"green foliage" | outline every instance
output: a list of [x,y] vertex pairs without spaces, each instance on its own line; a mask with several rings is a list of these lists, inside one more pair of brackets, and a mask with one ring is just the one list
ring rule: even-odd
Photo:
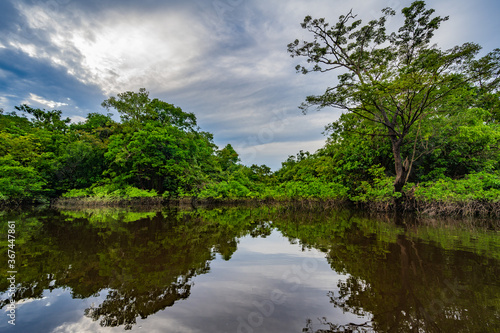
[[76,198],[89,196],[91,192],[90,193],[89,189],[72,189],[67,192],[62,194],[62,197],[65,198]]
[[122,122],[134,126],[139,126],[150,121],[157,122],[163,125],[169,124],[184,130],[194,130],[197,124],[195,114],[184,112],[179,108],[171,104],[162,101],[158,99],[151,100],[145,88],[140,88],[138,93],[128,91],[117,95],[117,97],[111,97],[103,102],[102,106],[108,109],[113,108],[119,112]]
[[332,199],[341,201],[347,199],[347,189],[343,185],[331,182],[329,183],[318,178],[307,181],[292,181],[286,182],[278,186],[275,191],[275,197],[285,199]]
[[24,166],[20,163],[16,161],[9,155],[0,157],[0,200],[8,202],[19,202],[27,200],[32,200],[39,198],[44,192],[44,186],[46,183],[37,171],[32,167],[28,166]]
[[440,179],[436,181],[420,183],[415,190],[415,199],[427,202],[462,202],[483,201],[500,202],[500,176],[498,173],[492,174],[483,172],[470,174],[461,179],[455,180],[448,178]]
[[27,191],[24,198],[30,198],[41,193],[53,198],[65,193],[65,197],[89,196],[100,197],[146,197],[156,195],[171,196],[195,195],[212,179],[221,179],[220,174],[231,165],[236,165],[237,155],[229,144],[217,154],[212,134],[197,130],[195,114],[183,112],[180,108],[156,99],[150,99],[147,91],[140,89],[138,93],[126,92],[103,102],[103,107],[116,109],[121,115],[122,123],[117,123],[111,119],[112,114],[89,113],[85,122],[68,125],[70,119],[61,119],[62,111],[46,111],[23,105],[15,109],[30,115],[30,119],[13,113],[0,115],[0,157],[12,162],[2,167],[10,168],[2,180],[8,183],[12,173],[21,179],[2,190],[2,198],[20,197],[28,184],[33,184],[33,190]]
[[32,122],[35,127],[40,128],[46,129],[52,131],[59,131],[64,132],[68,129],[68,125],[70,122],[70,118],[62,119],[61,120],[62,112],[63,111],[57,110],[48,111],[39,109],[32,108],[25,104],[22,105],[15,108],[19,111],[25,112],[33,116]]
[[217,183],[213,183],[208,185],[197,195],[201,198],[227,199],[247,198],[251,193],[249,189],[236,180],[231,180],[229,181],[222,181]]
[[218,151],[217,152],[218,161],[219,161],[222,170],[225,171],[234,166],[240,161],[238,154],[229,143],[224,148]]
[[[375,202],[387,205],[394,202],[399,209],[402,200],[413,199],[413,185],[421,183],[421,188],[432,188],[432,181],[446,183],[464,178],[471,182],[477,173],[492,174],[499,171],[500,151],[500,133],[498,113],[500,102],[500,48],[479,59],[474,58],[480,49],[479,45],[468,43],[444,51],[431,44],[431,39],[438,28],[449,17],[434,16],[434,9],[426,9],[424,1],[414,1],[411,5],[402,9],[403,23],[399,29],[391,33],[386,31],[387,19],[397,13],[390,8],[384,9],[382,18],[364,24],[351,12],[341,16],[336,24],[331,26],[323,18],[317,19],[306,16],[301,26],[313,35],[313,41],[294,41],[287,46],[292,57],[305,57],[308,65],[299,64],[296,68],[300,73],[341,71],[336,84],[327,88],[323,95],[308,96],[300,108],[305,112],[313,105],[319,109],[332,106],[347,111],[325,129],[329,135],[326,146],[314,154],[304,153],[288,159],[277,173],[278,181],[291,182],[313,177],[343,185],[347,190],[347,196],[351,201],[367,203]],[[474,200],[494,200],[496,193],[478,191]],[[443,194],[448,191],[449,198],[453,197],[451,187],[443,190]],[[436,200],[443,196],[427,193]]]
[[372,179],[369,181],[361,181],[359,186],[351,197],[351,200],[355,202],[361,202],[365,203],[369,202],[386,203],[391,203],[395,200],[393,199],[401,197],[401,193],[394,191],[393,183],[395,178],[386,176],[383,167],[371,166],[368,171]]
[[[422,155],[422,160],[416,163],[416,177],[426,180],[431,180],[446,177],[457,178],[469,173],[498,169],[499,154],[500,128],[498,124],[486,122],[490,115],[489,111],[479,108],[455,110],[434,116],[429,122],[423,122],[418,150]],[[435,170],[441,170],[440,174],[435,172]]]
[[23,116],[18,116],[15,111],[5,114],[2,112],[0,112],[0,133],[7,133],[12,134],[23,135],[27,133],[28,131],[32,130],[33,126],[31,122],[27,118]]
[[[323,18],[317,19],[306,16],[301,26],[313,35],[313,42],[295,40],[287,46],[292,57],[305,57],[309,66],[297,65],[297,71],[306,74],[310,72],[327,72],[333,70],[341,71],[336,84],[327,88],[323,95],[307,97],[301,108],[305,113],[311,105],[319,108],[334,107],[347,111],[359,121],[370,121],[373,126],[365,126],[360,130],[351,126],[346,127],[367,136],[384,135],[390,143],[395,175],[394,186],[395,192],[401,192],[411,173],[417,155],[416,150],[422,121],[431,121],[450,96],[465,87],[474,87],[477,93],[478,106],[498,106],[500,51],[496,50],[479,60],[473,60],[480,48],[477,44],[467,43],[444,51],[431,44],[431,39],[438,28],[448,17],[434,16],[434,9],[426,9],[424,1],[416,1],[401,10],[405,22],[398,30],[391,33],[386,32],[386,20],[397,13],[390,8],[383,9],[383,16],[364,25],[350,12],[339,17],[337,24],[331,27]],[[476,128],[462,135],[469,136],[481,128]],[[355,163],[347,167],[357,168]],[[347,119],[340,119],[344,124]],[[411,140],[412,133],[416,139]]]
[[311,178],[306,181],[290,181],[284,182],[278,185],[271,185],[261,184],[260,186],[253,184],[253,186],[246,186],[235,180],[221,182],[207,185],[199,194],[199,198],[229,199],[248,198],[286,200],[298,200],[302,199],[323,200],[338,200],[340,201],[347,200],[347,188],[339,184],[331,182],[326,182],[318,178]]
[[122,195],[126,198],[138,198],[151,197],[155,197],[159,194],[154,190],[145,190],[136,188],[131,186],[127,186],[124,191],[124,195]]
[[126,186],[125,188],[121,188],[115,185],[111,184],[105,184],[107,185],[94,186],[89,188],[81,189],[73,189],[67,192],[62,195],[63,198],[76,198],[89,197],[100,198],[104,199],[109,198],[123,199],[138,198],[157,197],[158,193],[153,190],[145,190],[130,186]]
[[91,134],[95,136],[104,142],[111,135],[117,130],[119,125],[111,119],[112,113],[105,115],[98,113],[89,113],[87,117],[85,122],[76,124],[71,124],[70,127],[76,137],[83,135],[81,132]]
[[204,135],[193,132],[186,132],[170,125],[158,126],[152,123],[146,123],[141,130],[122,134],[116,134],[110,137],[108,149],[104,156],[109,164],[109,169],[105,172],[118,181],[122,181],[140,188],[153,189],[160,193],[165,191],[174,192],[180,188],[185,191],[190,191],[202,182],[205,177],[202,172],[203,167],[201,164],[212,159],[213,145]]

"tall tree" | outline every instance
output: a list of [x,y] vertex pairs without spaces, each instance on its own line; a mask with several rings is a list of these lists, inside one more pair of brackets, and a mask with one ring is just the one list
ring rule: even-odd
[[149,97],[149,92],[144,88],[140,88],[138,93],[130,91],[118,94],[117,97],[111,97],[100,104],[107,109],[114,108],[120,113],[120,117],[123,122],[137,126],[138,124],[153,121],[163,124],[170,124],[185,130],[192,130],[197,126],[195,114],[183,112],[182,109],[171,104],[162,101],[156,98],[152,100]]
[[228,170],[230,167],[235,165],[240,161],[238,153],[237,153],[231,145],[232,144],[228,144],[222,149],[217,151],[217,155],[222,169],[224,171]]
[[46,129],[52,131],[56,131],[64,133],[68,129],[68,125],[71,121],[68,117],[64,119],[61,118],[63,112],[59,110],[53,110],[49,111],[31,107],[25,104],[22,105],[14,107],[19,111],[26,112],[32,116],[32,120],[31,120],[35,127]]
[[403,155],[406,145],[411,143],[406,137],[420,120],[436,111],[437,104],[455,90],[467,84],[475,75],[465,75],[465,66],[470,65],[481,47],[470,42],[444,51],[430,43],[435,32],[448,17],[433,16],[434,9],[426,9],[424,1],[415,1],[408,7],[402,9],[404,23],[397,32],[387,33],[386,28],[387,17],[396,15],[395,11],[390,8],[382,9],[383,16],[364,25],[351,12],[341,16],[335,26],[330,26],[323,18],[316,19],[306,16],[301,26],[313,34],[314,38],[312,42],[295,40],[287,46],[292,57],[306,57],[309,65],[296,67],[297,71],[306,74],[312,72],[328,72],[332,70],[341,70],[336,85],[327,88],[324,94],[317,96],[308,96],[300,108],[306,112],[310,106],[316,106],[320,109],[329,106],[345,110],[379,125],[374,127],[380,129],[369,135],[382,135],[390,139],[394,159],[395,175],[394,190],[401,193],[411,169],[412,157]]

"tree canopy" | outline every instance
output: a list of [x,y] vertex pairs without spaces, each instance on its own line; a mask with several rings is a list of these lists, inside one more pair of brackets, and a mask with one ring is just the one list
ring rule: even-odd
[[[306,57],[308,65],[299,65],[295,68],[302,73],[340,71],[336,83],[320,95],[307,97],[301,108],[305,113],[310,106],[339,108],[374,124],[365,135],[386,137],[390,140],[395,172],[394,190],[401,193],[409,177],[416,154],[407,148],[415,142],[408,139],[420,130],[422,121],[430,121],[442,111],[443,106],[454,92],[465,87],[479,89],[479,93],[491,94],[498,90],[499,49],[478,60],[474,60],[480,49],[478,44],[468,43],[443,51],[431,42],[435,32],[448,17],[434,16],[434,9],[427,9],[423,1],[416,1],[401,10],[405,23],[396,31],[388,33],[386,27],[387,18],[397,13],[390,8],[382,9],[383,16],[364,25],[351,11],[345,15],[340,16],[338,22],[332,26],[322,18],[316,19],[306,16],[301,26],[313,34],[313,41],[294,41],[287,46],[292,57]],[[357,131],[356,126],[350,130]]]

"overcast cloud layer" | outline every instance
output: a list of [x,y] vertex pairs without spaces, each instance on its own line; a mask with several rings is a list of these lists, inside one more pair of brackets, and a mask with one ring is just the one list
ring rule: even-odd
[[[313,152],[324,144],[323,128],[340,114],[338,110],[331,109],[302,115],[297,107],[307,95],[320,94],[335,80],[336,74],[296,75],[294,67],[301,60],[289,58],[285,46],[295,39],[312,39],[300,26],[304,16],[323,17],[332,23],[352,8],[365,22],[378,17],[381,9],[389,6],[399,11],[411,1],[353,0],[276,1],[262,0],[213,0],[174,1],[146,0],[142,1],[124,0],[101,1],[97,0],[0,0],[0,107],[9,112],[22,103],[46,109],[59,109],[75,121],[82,121],[89,112],[107,112],[99,106],[103,100],[118,93],[145,87],[152,95],[196,114],[201,128],[214,134],[216,143],[221,147],[230,142],[240,154],[244,164],[266,164],[275,169],[290,155],[302,150]],[[488,52],[500,46],[498,34],[500,30],[500,3],[496,0],[436,0],[427,2],[440,16],[450,15],[450,20],[444,23],[435,40],[441,48],[447,48],[470,41],[478,43]]]

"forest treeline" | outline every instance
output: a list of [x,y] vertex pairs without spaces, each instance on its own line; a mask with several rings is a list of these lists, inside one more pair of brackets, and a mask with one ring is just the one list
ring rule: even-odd
[[[0,114],[0,194],[3,204],[42,203],[54,198],[80,198],[82,203],[86,201],[114,202],[132,198],[155,198],[170,199],[189,198],[226,200],[243,199],[296,200],[322,200],[368,204],[381,209],[389,209],[399,194],[393,190],[394,176],[390,142],[381,136],[366,136],[362,131],[369,131],[374,124],[346,113],[330,126],[326,145],[315,153],[301,152],[283,162],[281,168],[273,173],[266,165],[241,165],[237,152],[229,144],[221,149],[213,143],[213,134],[199,130],[195,115],[171,104],[150,97],[144,88],[138,92],[126,92],[102,102],[105,107],[118,111],[121,121],[114,121],[111,114],[89,113],[85,122],[73,124],[57,110],[47,111],[20,105],[14,112]],[[460,214],[466,208],[475,213],[479,207],[484,210],[500,200],[499,143],[500,135],[498,107],[498,98],[484,98],[475,87],[469,87],[450,97],[449,104],[427,121],[422,121],[417,132],[408,138],[416,145],[416,154],[423,156],[416,160],[404,191],[408,201],[418,202],[420,207],[440,205],[440,210],[448,209]]]
[[280,169],[274,172],[265,165],[242,166],[237,152],[229,144],[222,148],[214,145],[213,134],[200,130],[195,115],[158,99],[151,99],[145,89],[125,92],[105,100],[101,106],[120,115],[120,121],[114,121],[111,114],[89,113],[85,122],[73,124],[57,110],[47,111],[21,105],[14,111],[0,113],[0,201],[4,203],[45,202],[53,198],[80,198],[82,202],[96,201],[107,202],[133,198],[177,199],[187,198],[229,200],[238,199],[293,200],[327,200],[333,202],[348,202],[383,210],[394,208],[467,215],[480,213],[500,215],[500,48],[477,59],[481,47],[470,42],[444,51],[430,42],[434,32],[448,17],[433,16],[434,10],[426,9],[424,1],[416,1],[402,10],[404,25],[394,33],[386,33],[385,22],[396,13],[390,7],[383,10],[383,16],[364,25],[351,12],[339,17],[337,24],[331,26],[322,19],[305,18],[302,27],[314,35],[313,42],[295,40],[287,46],[292,57],[306,57],[307,65],[297,65],[297,71],[303,74],[341,69],[335,86],[327,88],[323,95],[307,97],[301,108],[305,111],[311,106],[340,108],[344,111],[340,118],[326,127],[326,145],[314,153],[300,152],[284,161]]

